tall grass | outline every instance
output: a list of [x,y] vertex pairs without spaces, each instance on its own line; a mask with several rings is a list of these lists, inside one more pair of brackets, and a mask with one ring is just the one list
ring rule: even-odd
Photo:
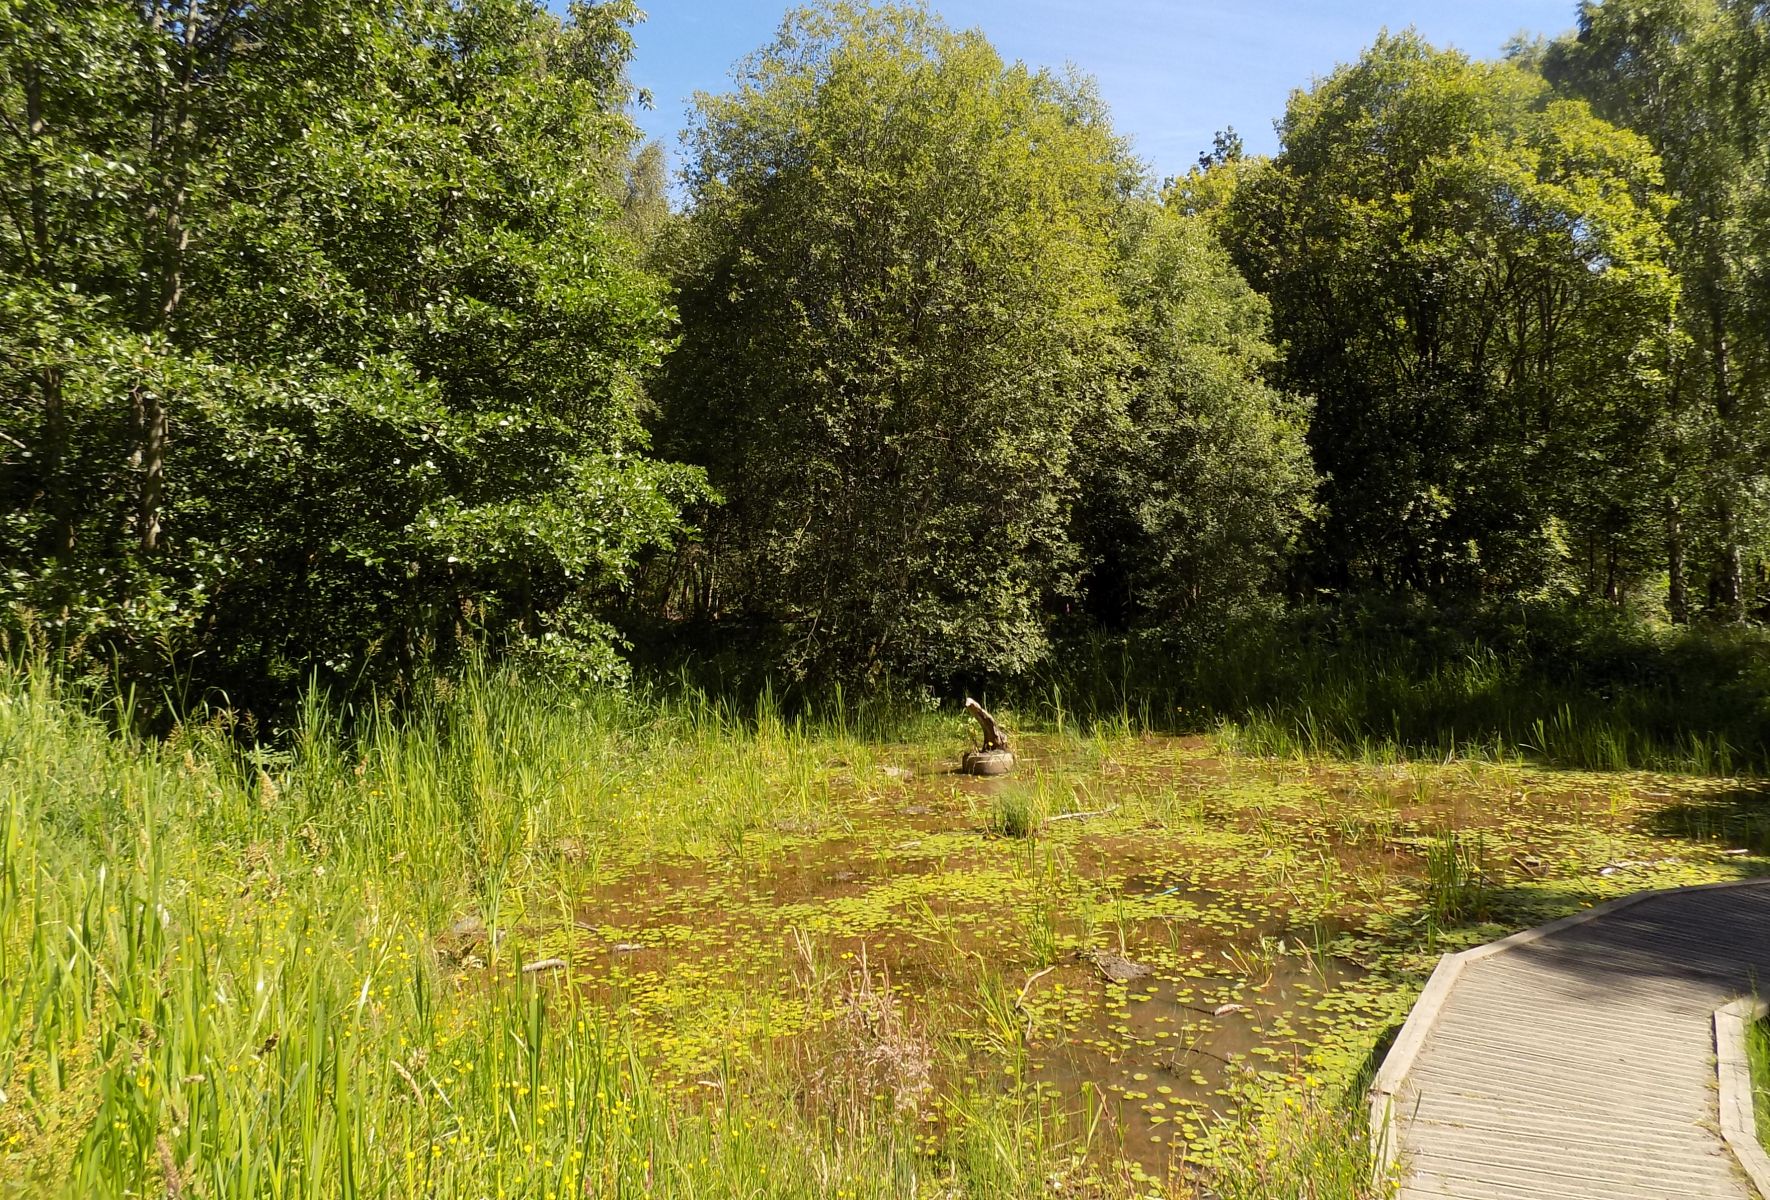
[[[625,1024],[619,1002],[562,970],[525,972],[570,925],[571,901],[600,876],[662,855],[762,853],[778,827],[832,819],[831,764],[870,774],[874,752],[853,721],[788,719],[768,703],[740,710],[691,693],[672,701],[556,693],[493,674],[439,682],[414,709],[347,712],[310,696],[293,728],[269,750],[242,739],[226,713],[180,727],[162,741],[132,735],[126,710],[102,720],[68,699],[43,669],[0,668],[0,1193],[38,1197],[666,1197],[1111,1196],[1148,1193],[1149,1182],[1101,1151],[1098,1112],[1069,1110],[1030,1087],[1024,1073],[965,1070],[978,1040],[960,1041],[935,1012],[905,1010],[884,976],[807,970],[800,1007],[842,1016],[791,1036],[732,1046],[724,1064],[684,1080],[655,1073],[655,1035]],[[981,979],[978,1007],[1013,1068],[1021,1018],[1000,980]],[[483,969],[452,966],[444,945],[465,929]]]
[[1369,1147],[1369,1131],[1363,1118],[1342,1102],[1345,1098],[1309,1094],[1285,1099],[1261,1120],[1239,1124],[1226,1130],[1221,1166],[1212,1177],[1212,1194],[1222,1200],[1375,1200],[1395,1194],[1393,1180],[1376,1178]]
[[[987,1093],[956,1098],[937,1145],[913,1114],[887,1114],[863,1135],[829,1129],[795,1099],[796,1080],[761,1067],[687,1085],[652,1078],[646,1047],[613,1010],[583,999],[568,972],[524,974],[551,912],[609,860],[661,852],[730,854],[783,822],[828,816],[826,763],[835,756],[865,768],[872,751],[850,732],[725,709],[701,698],[643,707],[613,696],[561,696],[488,675],[444,685],[417,712],[344,714],[312,699],[280,752],[243,749],[224,715],[147,742],[72,706],[45,672],[0,669],[0,1189],[26,1195],[222,1197],[904,1195],[933,1184],[960,1194],[1032,1194],[1070,1153],[1032,1099]],[[484,921],[484,971],[445,970],[437,939],[466,913]]]
[[1339,608],[1243,626],[1206,645],[1173,645],[1154,637],[1086,637],[1066,647],[1034,689],[1040,696],[1061,696],[1068,719],[1117,721],[1139,713],[1155,728],[1225,729],[1241,751],[1266,755],[1341,755],[1380,760],[1399,756],[1531,758],[1555,765],[1594,769],[1656,768],[1724,775],[1770,770],[1770,632],[1750,627],[1659,628],[1612,611],[1536,608],[1456,614],[1400,606],[1377,611]]
[[1764,1018],[1749,1023],[1746,1032],[1746,1048],[1753,1092],[1753,1109],[1757,1138],[1770,1150],[1770,1025]]
[[1486,917],[1490,899],[1490,889],[1484,869],[1484,843],[1479,833],[1472,837],[1449,828],[1435,835],[1426,847],[1425,894],[1421,913],[1428,926],[1428,940],[1432,942],[1443,927]]

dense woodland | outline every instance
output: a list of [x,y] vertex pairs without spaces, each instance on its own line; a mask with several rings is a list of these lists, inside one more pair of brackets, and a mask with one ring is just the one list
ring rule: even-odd
[[394,687],[427,665],[485,652],[591,681],[625,679],[632,662],[738,661],[751,677],[859,689],[1013,683],[1104,643],[1173,662],[1246,631],[1379,604],[1416,613],[1609,612],[1636,629],[1762,622],[1770,607],[1770,8],[1748,0],[1606,0],[1579,6],[1576,30],[1481,63],[1398,31],[1290,98],[1276,158],[1250,157],[1226,130],[1183,177],[1160,179],[1130,150],[1086,76],[1028,69],[922,8],[833,3],[788,14],[776,39],[736,66],[731,90],[697,99],[675,204],[660,146],[640,146],[630,116],[631,0],[575,5],[561,18],[526,0],[5,0],[0,12],[0,565],[9,641],[166,695],[274,704],[314,677],[339,688]]
[[[1602,0],[1568,11],[1577,28],[1481,63],[1397,31],[1291,96],[1271,159],[1226,128],[1175,178],[1139,161],[1087,76],[1026,68],[920,6],[832,2],[793,12],[720,93],[697,98],[679,160],[636,135],[632,0],[549,8],[533,0],[0,0],[0,1196],[124,1200],[722,1200],[1383,1200],[1396,1194],[1371,1080],[1445,956],[1631,894],[1770,874],[1770,4],[1757,0]],[[1630,1123],[1584,1084],[1618,1079],[1603,1010],[1548,1013],[1582,987],[1506,997],[1542,1028],[1465,1053],[1613,1123],[1552,1177],[1681,1182],[1656,1148],[1715,1128],[1709,1015],[1669,981],[1723,976],[1694,920],[1650,953],[1598,936],[1543,957],[1633,1004],[1683,996],[1621,1083],[1663,1124]],[[1008,779],[962,778],[967,693],[1001,714],[1019,759]],[[1508,1112],[1478,1108],[1478,1169],[1517,1183]]]

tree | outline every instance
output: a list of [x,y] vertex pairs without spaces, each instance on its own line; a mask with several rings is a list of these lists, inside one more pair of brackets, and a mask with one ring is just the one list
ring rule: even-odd
[[1668,187],[1677,200],[1669,221],[1684,301],[1678,324],[1692,351],[1677,374],[1674,399],[1680,434],[1665,515],[1666,556],[1674,614],[1688,613],[1684,581],[1687,559],[1699,559],[1714,611],[1737,620],[1750,607],[1748,558],[1770,551],[1770,286],[1770,53],[1770,10],[1744,0],[1606,0],[1581,4],[1578,34],[1553,44],[1543,54],[1543,71],[1563,92],[1585,99],[1602,115],[1645,136],[1664,161]]
[[1104,427],[1099,444],[1085,444],[1081,539],[1091,562],[1085,585],[1090,611],[1110,626],[1152,628],[1198,640],[1274,596],[1293,541],[1311,512],[1316,481],[1307,446],[1308,404],[1274,389],[1264,379],[1278,357],[1269,340],[1269,306],[1249,288],[1205,223],[1173,199],[1167,205],[1142,207],[1128,224],[1127,247],[1114,275],[1128,316],[1121,379],[1121,419]]
[[1312,569],[1318,586],[1419,590],[1435,595],[1521,596],[1569,586],[1618,595],[1655,565],[1637,552],[1642,523],[1656,513],[1665,480],[1659,453],[1676,286],[1668,267],[1659,162],[1642,139],[1596,118],[1583,103],[1551,99],[1541,79],[1507,64],[1482,64],[1435,50],[1411,33],[1380,38],[1359,61],[1293,97],[1281,128],[1283,152],[1240,180],[1223,221],[1236,258],[1273,306],[1275,331],[1287,350],[1281,382],[1317,400],[1310,437],[1326,513],[1313,536]]
[[684,344],[669,361],[664,390],[666,446],[705,468],[727,503],[708,518],[699,604],[709,617],[756,620],[786,632],[778,660],[798,674],[866,680],[1020,672],[1046,649],[1042,603],[1072,590],[1077,564],[1068,517],[1078,478],[1075,430],[1112,401],[1109,374],[1118,334],[1117,302],[1109,280],[1118,212],[1137,175],[1088,85],[1005,63],[979,34],[952,32],[921,9],[833,4],[790,14],[776,41],[740,66],[735,92],[698,98],[689,178],[694,207],[678,280]]
[[591,636],[576,661],[616,671],[593,609],[646,548],[667,542],[680,525],[678,503],[698,495],[695,472],[650,462],[637,412],[638,379],[666,350],[672,329],[661,282],[639,270],[597,167],[632,144],[625,79],[630,3],[577,6],[563,23],[525,0],[314,5],[295,0],[207,5],[116,0],[12,0],[0,13],[0,399],[8,449],[0,467],[9,598],[141,673],[164,668],[168,656],[245,699],[321,666],[343,679],[384,678],[456,643],[467,626],[560,650],[566,625]]
[[652,141],[640,148],[625,170],[621,191],[623,226],[643,246],[651,248],[672,216],[668,194],[667,161],[662,143]]

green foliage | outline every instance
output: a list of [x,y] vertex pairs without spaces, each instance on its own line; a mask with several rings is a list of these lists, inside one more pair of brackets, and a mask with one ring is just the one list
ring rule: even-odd
[[1405,35],[1381,37],[1357,62],[1293,97],[1282,126],[1284,153],[1236,187],[1225,226],[1237,257],[1273,305],[1275,332],[1288,349],[1280,378],[1317,399],[1309,442],[1326,481],[1311,578],[1320,586],[1356,589],[1416,588],[1435,595],[1620,594],[1657,564],[1644,532],[1661,511],[1666,474],[1660,447],[1672,357],[1667,333],[1678,288],[1669,270],[1659,163],[1645,140],[1598,120],[1583,103],[1550,99],[1541,80],[1514,66],[1478,64]]
[[1059,695],[1066,713],[1112,723],[1128,712],[1149,728],[1204,729],[1227,721],[1242,749],[1261,754],[1345,755],[1382,761],[1411,757],[1513,759],[1523,755],[1563,766],[1606,770],[1644,767],[1715,774],[1770,770],[1770,638],[1758,628],[1648,626],[1607,606],[1516,605],[1462,610],[1414,604],[1346,604],[1240,623],[1210,645],[1190,650],[1147,637],[1077,639],[1030,685],[1033,696]]
[[1087,86],[1005,63],[979,35],[954,33],[919,9],[833,5],[790,15],[776,42],[742,64],[735,93],[700,98],[691,175],[695,206],[679,281],[685,342],[669,363],[665,392],[666,447],[706,467],[728,504],[708,521],[707,560],[692,602],[704,617],[761,619],[782,631],[778,660],[799,674],[866,680],[1023,671],[1045,651],[1041,601],[1072,586],[1076,565],[1066,520],[1078,477],[1074,431],[1108,396],[1116,303],[1107,279],[1117,201],[1135,176]]
[[[0,653],[43,657],[0,667],[0,1191],[88,1196],[1119,1196],[1162,1183],[1105,1141],[1129,1131],[1170,1153],[1166,1179],[1228,1197],[1375,1197],[1367,1137],[1299,1060],[1284,1094],[1199,1043],[1152,1100],[1131,1054],[1179,1054],[1124,1032],[1131,998],[1249,1020],[1258,1045],[1307,1029],[1310,1065],[1364,1056],[1433,948],[1645,883],[1706,881],[1760,868],[1770,829],[1758,790],[1712,780],[1592,781],[1519,763],[1725,775],[1770,771],[1770,637],[1743,623],[1770,593],[1770,12],[1749,0],[1589,0],[1575,38],[1518,43],[1491,65],[1391,36],[1290,103],[1277,160],[1250,160],[1232,129],[1158,197],[1086,79],[1025,68],[917,6],[831,2],[794,12],[724,94],[698,99],[686,213],[671,210],[661,146],[640,146],[629,118],[632,0],[547,8],[537,0],[0,0]],[[882,738],[924,767],[957,746],[932,690],[962,676],[1029,702],[1027,760],[1063,764],[968,795],[880,763]],[[738,628],[752,667],[793,676],[792,703],[629,688],[628,636],[644,620],[667,629],[666,663],[685,677],[691,635]],[[1164,974],[1136,994],[1040,982],[1106,932]],[[1268,1026],[1255,991],[1294,966],[1292,939],[1324,994]],[[586,898],[657,936],[584,955]],[[868,966],[866,938],[905,934],[913,992]],[[1161,729],[1217,730],[1219,747],[1315,762],[1239,763]],[[1097,1049],[1137,1109],[1107,1107],[1086,1064]],[[102,721],[70,698],[120,694]],[[144,693],[168,736],[142,740]]]
[[[623,851],[714,850],[718,824],[765,828],[800,802],[792,784],[832,752],[865,756],[867,749],[839,737],[737,722],[706,704],[643,706],[607,691],[562,692],[478,673],[444,685],[404,720],[376,712],[347,740],[339,711],[310,696],[292,750],[243,753],[223,714],[158,743],[117,736],[64,699],[49,672],[0,666],[0,1173],[0,1188],[26,1196],[396,1197],[753,1196],[760,1180],[774,1196],[888,1199],[932,1178],[952,1196],[1037,1196],[1071,1157],[1062,1124],[1040,1100],[973,1086],[958,1097],[935,1145],[910,1112],[839,1131],[796,1105],[793,1087],[732,1044],[716,1103],[656,1073],[655,1042],[608,1010],[600,994],[519,969],[542,952],[528,942],[577,868],[557,850],[567,835]],[[457,935],[487,960],[469,974],[448,962],[467,953]],[[652,776],[644,793],[619,781],[636,768]]]
[[990,798],[987,820],[988,827],[994,832],[1010,838],[1026,838],[1034,836],[1048,813],[1044,791],[1038,785],[1008,784]]
[[0,225],[0,398],[7,437],[0,473],[5,600],[33,611],[63,645],[146,678],[190,670],[243,698],[286,689],[316,666],[345,681],[408,676],[424,656],[451,653],[466,632],[542,634],[538,615],[567,600],[590,606],[625,579],[637,557],[679,531],[678,505],[700,495],[696,472],[646,460],[638,379],[666,350],[672,328],[660,281],[638,270],[599,165],[625,154],[629,4],[577,7],[563,23],[525,0],[384,5],[222,4],[192,17],[161,5],[20,0],[5,7],[0,45],[0,200],[13,219]]
[[1078,520],[1092,566],[1085,583],[1089,610],[1110,625],[1155,627],[1200,641],[1275,594],[1293,539],[1310,512],[1315,478],[1304,439],[1308,406],[1264,382],[1277,355],[1270,342],[1268,305],[1246,285],[1202,220],[1172,204],[1135,210],[1116,277],[1126,316],[1121,377],[1122,404],[1083,441],[1087,475]]
[[[1672,420],[1665,446],[1670,479],[1666,528],[1671,609],[1679,620],[1698,608],[1734,620],[1770,601],[1770,584],[1762,565],[1770,549],[1770,220],[1770,10],[1748,0],[1606,0],[1581,4],[1579,32],[1544,49],[1541,68],[1561,91],[1587,99],[1598,113],[1645,136],[1662,159],[1675,204],[1668,222],[1684,299],[1677,318],[1680,355],[1669,401]],[[1701,589],[1694,601],[1685,595],[1687,578]]]
[[1355,1104],[1312,1095],[1283,1104],[1268,1120],[1234,1129],[1233,1153],[1226,1155],[1224,1166],[1214,1174],[1212,1193],[1226,1200],[1382,1200],[1394,1193],[1393,1182],[1378,1178],[1372,1160],[1367,1114]]
[[[939,919],[962,982],[955,1004],[916,994],[822,968],[858,927],[879,939],[881,918],[911,928],[900,892],[778,897],[731,914],[755,936],[711,939],[668,933],[668,887],[646,925],[685,965],[657,988],[606,989],[621,976],[572,923],[586,895],[637,898],[656,879],[752,880],[813,855],[852,855],[858,836],[900,842],[900,817],[871,830],[831,821],[819,837],[781,827],[834,816],[833,772],[870,776],[875,748],[832,727],[786,723],[768,707],[743,717],[692,695],[642,701],[628,694],[534,686],[512,672],[432,680],[421,705],[351,714],[310,694],[289,747],[246,747],[221,711],[158,742],[117,734],[68,699],[47,670],[0,666],[0,967],[0,1186],[30,1196],[449,1197],[586,1195],[692,1197],[899,1197],[932,1185],[953,1198],[1045,1197],[1054,1185],[1101,1200],[1149,1193],[1155,1182],[1122,1162],[1100,1092],[1084,1091],[1080,1113],[1032,1086],[1028,1029],[1074,1009],[1044,1009],[1019,977],[1020,949],[1002,927],[1002,904],[1072,898],[1102,881],[1067,852],[1038,868],[1017,842],[980,873],[930,845],[926,895],[954,897]],[[1307,1105],[1308,1129],[1204,1118],[1187,1133],[1204,1148],[1205,1124],[1230,1140],[1224,1179],[1314,1175],[1329,1126]],[[1176,798],[1127,792],[1145,842]],[[782,963],[785,921],[801,931],[806,979]],[[875,1095],[889,1081],[919,1083],[906,1110]],[[569,960],[560,974],[523,973],[521,964],[552,955]],[[1058,934],[1048,925],[1032,947],[1055,961]],[[1011,882],[1012,893],[966,891],[971,879]],[[731,853],[730,829],[756,836],[750,853]],[[1154,901],[1197,918],[1196,896]],[[718,954],[721,969],[695,969],[695,947]],[[688,1075],[678,1054],[684,1033],[698,1041]],[[928,1054],[938,1055],[935,1094],[924,1096]],[[929,836],[977,843],[971,825]],[[1229,905],[1214,938],[1247,917]],[[998,945],[1004,958],[985,964],[972,947]],[[908,953],[928,970],[927,944],[917,936]]]
[[1203,223],[1151,202],[1087,85],[1005,65],[980,35],[953,33],[919,10],[833,5],[791,15],[777,42],[743,65],[737,93],[700,100],[693,219],[677,245],[685,343],[668,364],[663,425],[669,448],[706,467],[728,503],[713,516],[682,607],[702,618],[757,621],[780,633],[773,659],[797,675],[869,681],[1022,674],[1043,656],[1050,609],[1084,595],[1088,612],[1119,625],[1158,626],[1197,636],[1271,592],[1285,550],[1308,507],[1313,479],[1301,438],[1306,408],[1263,382],[1273,359],[1264,304],[1247,289]]
[[1761,1019],[1748,1024],[1746,1042],[1752,1085],[1752,1101],[1756,1132],[1760,1143],[1770,1149],[1770,1022]]
[[1426,918],[1440,925],[1452,925],[1486,917],[1488,885],[1484,874],[1483,845],[1479,835],[1470,840],[1453,829],[1441,831],[1426,847]]

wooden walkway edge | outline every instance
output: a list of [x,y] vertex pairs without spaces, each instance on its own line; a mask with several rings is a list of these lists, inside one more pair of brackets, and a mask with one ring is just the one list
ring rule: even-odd
[[1761,1196],[1770,1198],[1770,1156],[1758,1138],[1752,1100],[1752,1086],[1746,1032],[1749,1025],[1770,1013],[1770,1005],[1753,997],[1736,1001],[1717,1010],[1714,1016],[1721,1134]]
[[[1738,1111],[1723,1112],[1716,1069],[1717,1038],[1726,1020],[1719,1010],[1758,992],[1758,979],[1770,980],[1770,877],[1633,895],[1441,960],[1376,1076],[1370,1095],[1370,1128],[1378,1170],[1400,1167],[1400,1200],[1747,1200],[1756,1194],[1724,1134],[1738,1135]],[[1743,1037],[1742,1006],[1732,1019]]]

